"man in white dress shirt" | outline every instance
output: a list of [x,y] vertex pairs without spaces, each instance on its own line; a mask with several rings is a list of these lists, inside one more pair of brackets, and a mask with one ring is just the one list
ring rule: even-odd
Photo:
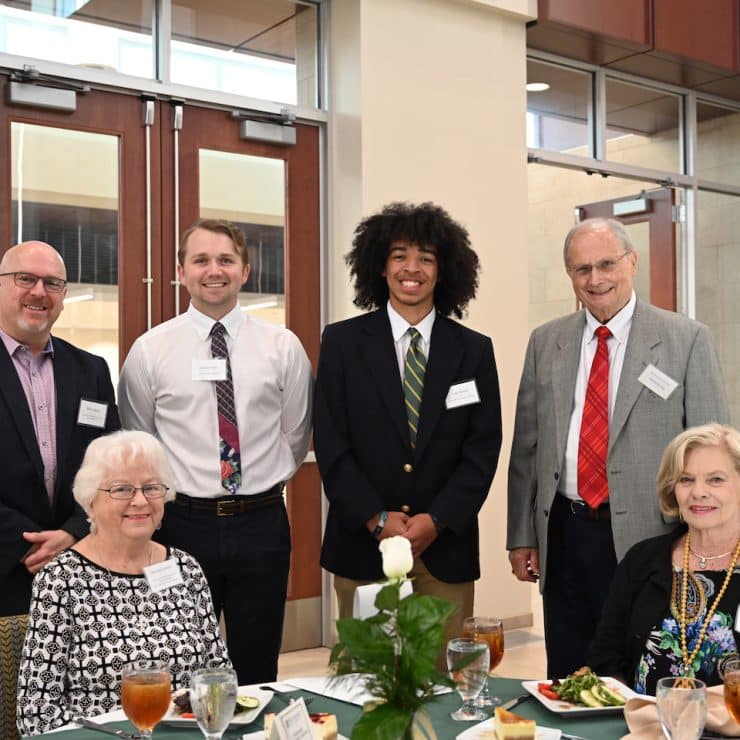
[[229,653],[241,685],[275,680],[285,607],[290,557],[290,530],[282,494],[284,485],[305,458],[311,432],[312,379],[310,363],[299,339],[287,329],[246,316],[238,306],[238,295],[250,272],[244,235],[233,223],[219,220],[200,220],[184,233],[178,254],[179,276],[192,297],[187,312],[152,329],[136,340],[122,368],[118,394],[124,428],[142,429],[156,435],[166,447],[177,487],[176,500],[168,505],[158,539],[165,544],[180,547],[197,557],[209,582],[217,615],[224,612]]

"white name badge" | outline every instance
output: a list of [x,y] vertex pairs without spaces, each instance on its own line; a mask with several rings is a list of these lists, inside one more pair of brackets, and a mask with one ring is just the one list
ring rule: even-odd
[[270,740],[313,740],[314,736],[311,722],[303,698],[300,698],[289,705],[274,717],[269,736]]
[[179,567],[175,559],[169,558],[162,562],[151,565],[144,568],[144,574],[150,587],[153,592],[159,592],[172,587],[183,583],[183,578]]
[[462,382],[451,385],[445,400],[445,406],[447,410],[471,404],[480,403],[480,397],[475,379]]
[[740,632],[740,606],[739,604],[736,613],[735,623],[734,627],[734,631],[739,632]]
[[104,428],[107,415],[108,404],[91,400],[81,399],[78,414],[77,423],[81,425],[91,426],[97,428]]
[[652,364],[649,364],[638,378],[639,381],[649,389],[665,400],[669,398],[673,391],[678,387],[678,383],[671,378]]
[[227,379],[227,369],[225,359],[218,358],[203,360],[192,360],[192,380],[199,381],[221,381]]

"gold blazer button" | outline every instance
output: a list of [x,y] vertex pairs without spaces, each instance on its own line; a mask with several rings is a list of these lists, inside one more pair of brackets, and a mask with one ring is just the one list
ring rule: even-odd
[[407,473],[409,473],[413,472],[413,465],[409,463],[407,463],[403,465],[403,471]]

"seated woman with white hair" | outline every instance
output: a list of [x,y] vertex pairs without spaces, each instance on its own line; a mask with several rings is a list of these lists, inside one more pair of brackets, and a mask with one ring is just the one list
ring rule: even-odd
[[158,659],[170,664],[173,689],[189,686],[190,672],[204,666],[231,666],[219,633],[208,586],[197,560],[183,551],[162,546],[150,539],[162,520],[165,501],[174,498],[170,472],[163,447],[151,434],[137,431],[124,431],[98,438],[89,445],[73,486],[74,497],[90,518],[90,533],[45,566],[34,579],[28,629],[24,644],[18,682],[17,723],[21,735],[41,734],[70,722],[75,715],[94,716],[120,707],[121,668],[129,662]]

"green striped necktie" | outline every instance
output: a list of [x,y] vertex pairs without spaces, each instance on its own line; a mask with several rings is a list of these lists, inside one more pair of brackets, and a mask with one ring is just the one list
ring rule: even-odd
[[404,371],[404,392],[411,446],[415,447],[421,402],[422,398],[426,359],[420,347],[421,335],[416,328],[410,327],[408,330],[411,340],[406,356]]

